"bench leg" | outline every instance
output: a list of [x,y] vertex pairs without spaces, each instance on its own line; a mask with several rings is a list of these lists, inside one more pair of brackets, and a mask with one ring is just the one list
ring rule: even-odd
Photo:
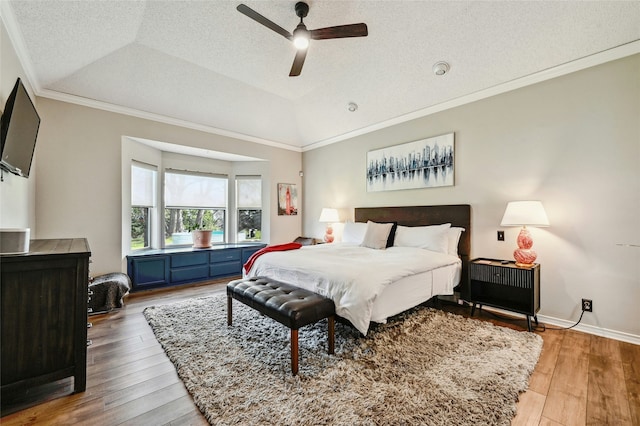
[[335,321],[334,316],[330,316],[329,318],[328,316],[328,353],[330,354],[334,354],[335,344]]
[[227,320],[228,326],[231,326],[232,324],[232,298],[231,296],[227,296]]
[[298,371],[298,329],[291,329],[291,365],[292,375],[297,375]]

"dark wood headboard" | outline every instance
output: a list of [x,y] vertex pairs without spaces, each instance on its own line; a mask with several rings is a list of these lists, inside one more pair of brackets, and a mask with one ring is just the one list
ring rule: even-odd
[[456,288],[464,299],[467,295],[468,269],[471,253],[471,205],[462,205],[409,206],[387,207],[371,207],[355,208],[355,222],[365,222],[369,220],[376,222],[395,222],[399,225],[406,226],[416,226],[435,225],[445,223],[451,223],[453,227],[461,227],[465,229],[460,238],[458,249],[458,253],[463,263],[461,283]]

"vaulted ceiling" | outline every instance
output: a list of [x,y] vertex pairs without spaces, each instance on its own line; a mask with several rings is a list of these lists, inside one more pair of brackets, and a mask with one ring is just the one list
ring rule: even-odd
[[[431,108],[621,47],[640,51],[640,2],[414,1],[329,1],[309,0],[310,11],[304,22],[309,29],[363,22],[368,26],[368,37],[312,41],[300,77],[288,77],[295,51],[290,41],[236,11],[239,1],[32,1],[12,0],[2,3],[2,18],[31,82],[38,95],[135,111],[290,149],[305,150],[420,113]],[[295,0],[279,1],[243,1],[251,8],[291,32],[300,21],[294,11]],[[450,63],[450,72],[436,77],[431,68],[439,60]],[[353,102],[359,107],[351,113],[347,106]]]

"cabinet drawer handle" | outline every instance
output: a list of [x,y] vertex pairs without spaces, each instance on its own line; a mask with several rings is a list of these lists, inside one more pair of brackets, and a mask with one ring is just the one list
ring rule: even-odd
[[92,340],[88,339],[87,338],[86,344],[87,346],[91,346],[92,344]]
[[500,277],[500,273],[495,273],[495,277]]

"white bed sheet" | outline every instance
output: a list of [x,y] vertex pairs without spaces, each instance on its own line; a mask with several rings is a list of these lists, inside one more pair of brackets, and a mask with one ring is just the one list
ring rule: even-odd
[[[417,248],[401,247],[391,247],[384,250],[375,250],[348,243],[335,243],[312,246],[305,246],[298,250],[267,253],[257,258],[246,277],[263,276],[311,290],[335,301],[337,315],[346,318],[360,331],[366,335],[372,317],[374,305],[378,303],[380,308],[376,312],[375,322],[385,321],[389,311],[393,315],[414,305],[395,312],[393,297],[386,301],[379,302],[379,297],[385,298],[385,289],[394,283],[399,283],[399,287],[393,287],[400,292],[409,292],[417,288],[420,296],[416,299],[420,303],[437,294],[452,294],[457,281],[451,278],[452,274],[446,266],[461,269],[461,262],[458,257]],[[402,304],[407,303],[413,296],[397,298],[395,291],[390,289],[388,295],[394,295]]]
[[454,294],[454,287],[460,282],[462,270],[461,263],[444,266],[436,269],[404,278],[397,281],[385,287],[374,303],[371,316],[371,322],[381,323],[385,323],[389,317],[396,315],[420,304],[430,299],[436,295],[450,295]]

